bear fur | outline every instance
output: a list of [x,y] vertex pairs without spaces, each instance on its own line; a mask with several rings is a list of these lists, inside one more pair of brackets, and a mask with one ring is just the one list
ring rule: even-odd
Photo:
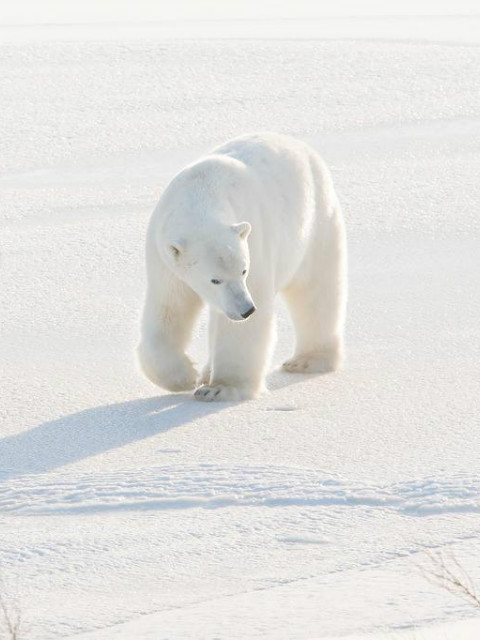
[[[235,401],[254,398],[263,388],[272,340],[275,296],[280,292],[284,296],[291,314],[296,334],[294,354],[282,367],[292,373],[322,373],[335,370],[342,364],[344,350],[343,339],[347,287],[346,278],[346,243],[343,219],[329,171],[317,153],[304,142],[270,132],[237,137],[181,171],[166,188],[153,213],[147,235],[146,251],[147,285],[138,355],[141,369],[152,382],[171,391],[195,390],[195,398],[204,401]],[[197,317],[204,303],[210,307],[209,342],[209,360],[200,377],[185,352]]]

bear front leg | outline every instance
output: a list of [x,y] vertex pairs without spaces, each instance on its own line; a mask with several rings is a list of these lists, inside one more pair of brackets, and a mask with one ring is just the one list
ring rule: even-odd
[[162,282],[155,285],[149,284],[143,310],[141,341],[137,351],[139,363],[146,377],[154,384],[173,392],[195,389],[198,374],[189,358],[185,353],[185,349],[190,339],[194,324],[202,305],[198,296],[188,287],[172,276],[168,283]]
[[197,384],[200,385],[205,385],[209,383],[211,378],[212,368],[213,355],[215,342],[216,328],[216,323],[217,313],[211,311],[209,316],[208,335],[208,360],[203,368]]
[[198,388],[194,395],[195,399],[201,401],[240,401],[255,398],[264,387],[264,381],[272,339],[273,317],[273,300],[271,304],[263,304],[246,322],[234,322],[222,315],[215,313],[214,333],[211,348],[211,362],[212,368],[209,382]]

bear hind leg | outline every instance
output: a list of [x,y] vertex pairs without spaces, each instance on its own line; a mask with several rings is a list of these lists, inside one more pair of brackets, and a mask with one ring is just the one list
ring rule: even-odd
[[316,248],[307,259],[299,274],[283,293],[290,311],[295,328],[296,342],[294,355],[283,364],[283,370],[295,373],[325,373],[334,371],[341,367],[344,357],[344,323],[346,300],[346,252],[343,224],[336,220],[328,244]]

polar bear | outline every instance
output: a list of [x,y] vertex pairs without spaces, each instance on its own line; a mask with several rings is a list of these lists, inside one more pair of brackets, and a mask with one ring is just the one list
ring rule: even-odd
[[[146,252],[147,284],[138,357],[143,372],[155,384],[172,391],[195,390],[194,398],[203,401],[236,401],[254,398],[263,388],[272,339],[275,296],[280,292],[284,296],[292,316],[296,337],[294,355],[282,365],[287,372],[322,373],[337,370],[343,359],[343,336],[346,301],[346,242],[343,218],[328,169],[314,150],[299,140],[272,133],[258,133],[234,139],[182,170],[167,187],[154,210],[147,233]],[[198,314],[204,304],[209,305],[209,360],[200,377],[185,352]]]

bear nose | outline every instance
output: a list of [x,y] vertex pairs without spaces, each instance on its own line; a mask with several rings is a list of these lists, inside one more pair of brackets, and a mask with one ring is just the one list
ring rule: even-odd
[[255,306],[252,306],[248,311],[242,314],[241,314],[244,319],[246,319],[255,312],[256,308]]

